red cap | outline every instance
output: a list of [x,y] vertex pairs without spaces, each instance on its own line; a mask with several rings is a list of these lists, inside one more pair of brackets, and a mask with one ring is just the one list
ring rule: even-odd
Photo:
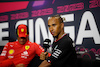
[[23,24],[19,25],[17,29],[17,33],[19,37],[24,37],[28,36],[27,31],[27,26]]

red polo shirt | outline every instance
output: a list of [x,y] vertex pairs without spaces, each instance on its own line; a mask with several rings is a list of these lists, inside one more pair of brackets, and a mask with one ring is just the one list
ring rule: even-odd
[[[26,44],[22,45],[17,41],[13,42],[10,42],[6,44],[0,56],[0,64],[1,66],[0,67],[3,66],[11,66],[9,67],[13,66],[12,67],[18,64],[22,64],[20,63],[25,64],[25,67],[27,67],[30,62],[34,57],[37,53],[38,56],[40,56],[41,52],[44,52],[44,49],[39,45],[35,43],[33,43],[29,41],[26,42]],[[6,61],[6,65],[5,63]]]

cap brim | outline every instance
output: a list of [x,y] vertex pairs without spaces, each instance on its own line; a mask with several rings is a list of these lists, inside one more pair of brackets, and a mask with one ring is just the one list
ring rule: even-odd
[[20,33],[19,37],[26,37],[28,35],[21,35]]

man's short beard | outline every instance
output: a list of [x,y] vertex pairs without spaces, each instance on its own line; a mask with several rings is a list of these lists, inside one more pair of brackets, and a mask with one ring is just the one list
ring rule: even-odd
[[58,34],[57,36],[52,36],[55,38],[53,39],[58,39]]
[[53,36],[53,38],[57,38],[57,36]]

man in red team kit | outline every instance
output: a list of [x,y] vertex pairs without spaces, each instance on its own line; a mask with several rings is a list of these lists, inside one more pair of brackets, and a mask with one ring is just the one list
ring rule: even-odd
[[30,42],[28,39],[29,34],[28,31],[28,27],[25,25],[22,24],[18,26],[17,29],[17,35],[18,39],[17,37],[18,41],[12,42],[8,42],[4,47],[2,52],[0,56],[0,67],[27,67],[30,62],[35,56],[37,54],[39,57],[40,55],[44,50],[41,46],[35,43]]

